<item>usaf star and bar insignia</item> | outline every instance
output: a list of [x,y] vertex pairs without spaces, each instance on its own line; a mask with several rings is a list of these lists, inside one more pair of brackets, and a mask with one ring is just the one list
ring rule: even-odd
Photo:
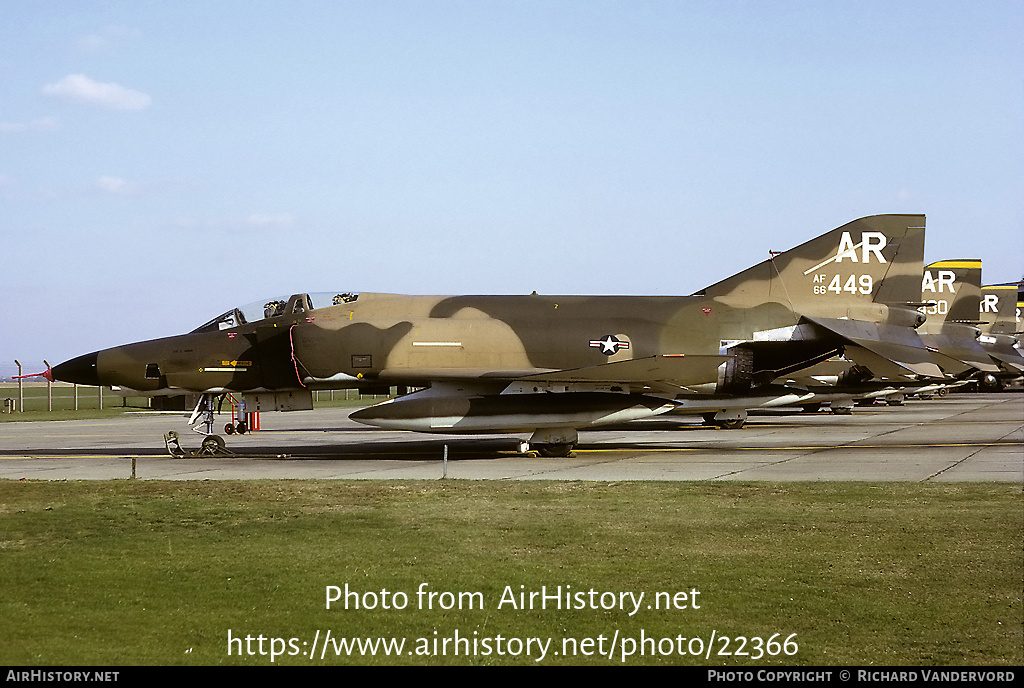
[[609,356],[613,355],[622,349],[629,349],[630,345],[628,341],[619,340],[616,336],[609,334],[599,339],[590,341],[588,345],[592,348],[599,348],[601,353]]

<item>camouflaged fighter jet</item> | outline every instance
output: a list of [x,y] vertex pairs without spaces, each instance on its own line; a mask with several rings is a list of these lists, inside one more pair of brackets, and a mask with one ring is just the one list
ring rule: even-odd
[[1018,299],[1019,284],[1011,284],[989,285],[982,288],[983,295],[980,314],[982,334],[979,339],[981,345],[999,367],[999,371],[983,378],[979,382],[980,389],[1001,390],[1009,382],[1024,376],[1024,357],[1021,352],[1019,337],[1024,333],[1024,327],[1021,323],[1021,303]]
[[1019,296],[1021,284],[1015,283],[998,284],[982,286],[982,299],[980,311],[981,329],[984,334],[991,335],[1017,335],[1024,334],[1024,326],[1021,319],[1021,309],[1024,304],[1020,300]]
[[937,362],[946,374],[959,379],[964,379],[997,372],[998,368],[978,340],[980,334],[981,280],[982,261],[974,259],[944,260],[929,265],[924,272],[922,286],[923,297],[929,304],[921,308],[928,318],[919,330],[923,341],[936,355]]
[[858,219],[688,297],[568,296],[415,296],[369,293],[337,293],[326,304],[305,294],[267,303],[261,314],[233,309],[187,334],[106,349],[67,361],[49,371],[53,378],[90,385],[115,385],[149,394],[201,393],[194,415],[212,434],[214,398],[228,392],[242,394],[248,411],[311,409],[313,389],[409,386],[427,388],[353,413],[351,419],[381,427],[440,433],[532,433],[530,445],[546,455],[566,455],[577,441],[577,429],[648,417],[683,407],[702,395],[721,426],[740,425],[746,414],[721,401],[732,396],[749,396],[786,371],[800,369],[841,352],[877,374],[942,375],[913,328],[924,320],[919,307],[925,220],[923,215],[883,215]]

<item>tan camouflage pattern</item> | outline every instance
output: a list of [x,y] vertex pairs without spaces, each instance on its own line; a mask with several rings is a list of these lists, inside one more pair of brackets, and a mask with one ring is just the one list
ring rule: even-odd
[[[417,296],[379,293],[339,294],[335,305],[314,309],[303,293],[276,305],[268,318],[223,329],[203,328],[193,333],[111,348],[68,361],[52,369],[55,378],[87,384],[117,385],[149,394],[299,392],[328,388],[433,387],[432,395],[455,400],[444,408],[468,407],[457,399],[482,398],[489,414],[528,416],[516,428],[587,425],[574,415],[577,409],[616,410],[660,407],[661,400],[698,393],[747,394],[788,372],[806,368],[841,353],[870,367],[905,375],[942,375],[914,329],[924,318],[920,313],[925,223],[924,215],[879,215],[853,221],[687,297],[602,296]],[[490,396],[531,395],[560,392],[557,402],[545,401],[544,413],[553,420],[534,426],[526,399],[485,401]],[[594,395],[646,395],[626,402]],[[408,414],[393,404],[389,413]]]

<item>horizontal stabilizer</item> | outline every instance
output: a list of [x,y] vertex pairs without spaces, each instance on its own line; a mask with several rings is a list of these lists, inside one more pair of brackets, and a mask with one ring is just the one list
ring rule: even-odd
[[726,355],[698,355],[668,354],[621,361],[592,366],[548,372],[521,378],[526,381],[561,382],[585,382],[634,383],[667,382],[682,386],[712,383],[717,382],[719,366],[733,357]]
[[845,352],[846,357],[870,369],[877,376],[891,376],[910,373],[928,377],[943,378],[943,373],[915,330],[905,327],[865,321],[804,316],[805,320],[840,337],[853,346],[847,346]]
[[[964,372],[979,371],[993,373],[999,370],[998,366],[994,364],[991,358],[974,336],[977,331],[971,328],[967,334],[957,331],[957,324],[947,324],[942,334],[932,335],[924,334],[922,338],[926,345],[938,351],[939,365],[948,373],[959,374]],[[947,365],[943,362],[943,358],[952,359],[952,365]],[[957,364],[964,369],[957,371]],[[961,330],[968,329],[960,326]]]
[[988,353],[994,359],[1004,364],[1009,369],[1024,373],[1024,358],[1020,354],[1015,355],[1011,353],[990,350]]

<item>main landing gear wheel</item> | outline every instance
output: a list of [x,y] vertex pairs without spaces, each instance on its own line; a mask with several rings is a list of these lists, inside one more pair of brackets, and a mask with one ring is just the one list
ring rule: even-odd
[[569,457],[574,456],[572,451],[578,441],[578,434],[575,428],[543,428],[535,431],[529,441],[529,447],[531,451],[536,451],[540,456],[552,458],[559,457]]
[[722,430],[730,430],[741,429],[744,425],[747,419],[747,412],[744,410],[724,410],[717,412],[703,413],[703,425],[714,426]]
[[730,420],[716,421],[715,423],[718,428],[724,430],[728,430],[741,429],[745,423],[745,419],[736,419]]
[[993,375],[989,374],[984,374],[978,382],[978,387],[981,392],[1000,392],[1004,390],[1005,386],[1002,382]]
[[552,458],[561,458],[573,456],[572,450],[575,446],[569,442],[564,444],[541,444],[535,445],[534,449],[543,457]]

